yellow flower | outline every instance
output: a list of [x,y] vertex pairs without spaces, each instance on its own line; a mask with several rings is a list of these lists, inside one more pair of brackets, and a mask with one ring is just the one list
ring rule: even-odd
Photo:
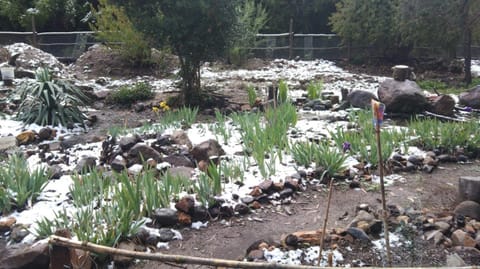
[[163,111],[167,111],[171,109],[170,108],[168,105],[166,105],[163,107]]
[[152,111],[156,113],[160,112],[159,111],[159,108],[155,106],[153,108],[152,106]]
[[168,107],[168,105],[165,101],[161,101],[163,102],[160,102],[160,107],[163,108]]

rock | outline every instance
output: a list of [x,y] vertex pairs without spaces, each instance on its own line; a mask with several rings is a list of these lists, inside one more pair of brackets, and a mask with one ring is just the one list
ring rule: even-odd
[[163,242],[168,242],[174,240],[176,235],[172,230],[173,229],[167,228],[160,228],[158,231],[159,234],[158,241]]
[[36,137],[36,133],[34,131],[30,130],[22,132],[16,136],[16,139],[17,145],[26,145],[34,142]]
[[235,205],[234,211],[240,214],[240,215],[244,215],[249,213],[250,212],[250,208],[248,207],[249,206],[243,203],[240,203]]
[[459,104],[461,105],[470,107],[476,109],[480,109],[480,85],[478,85],[474,87],[465,92],[461,93],[459,96]]
[[50,175],[50,179],[60,179],[64,174],[64,172],[61,166],[56,164],[48,167],[48,170]]
[[128,134],[130,135],[123,136],[120,138],[118,143],[121,149],[125,152],[129,150],[136,144],[142,140],[138,134]]
[[52,129],[48,127],[44,127],[39,130],[38,135],[40,141],[49,140],[53,138],[52,135]]
[[456,253],[451,253],[453,254],[448,254],[446,260],[446,266],[450,268],[457,267],[462,267],[467,265],[461,257]]
[[256,261],[263,260],[264,258],[264,251],[259,249],[255,249],[255,250],[250,251],[246,257],[247,261]]
[[196,161],[198,162],[202,160],[209,162],[212,157],[217,157],[225,154],[225,152],[222,148],[218,141],[211,139],[208,140],[203,142],[195,146],[190,152]]
[[241,202],[245,204],[249,204],[253,202],[254,201],[254,197],[253,197],[249,195],[245,196],[241,198],[240,199]]
[[145,104],[143,103],[135,103],[133,106],[134,111],[138,113],[144,111],[145,109]]
[[375,219],[375,217],[371,214],[366,211],[362,210],[357,211],[357,215],[355,217],[348,226],[351,227],[356,227],[358,222],[363,221],[370,223],[374,221]]
[[476,220],[480,220],[480,204],[474,201],[464,201],[455,207],[454,212],[457,215],[470,217]]
[[43,241],[32,245],[14,244],[3,250],[2,255],[0,255],[0,269],[12,269],[25,268],[48,269],[49,267],[50,258],[49,253],[49,245],[47,241]]
[[438,160],[429,156],[426,156],[423,161],[423,164],[431,166],[437,166],[438,164]]
[[127,165],[127,161],[123,156],[119,155],[117,155],[114,159],[110,165],[112,169],[113,170],[117,172],[121,172],[122,170],[126,169]]
[[[113,259],[114,264],[117,266],[127,266],[133,262],[134,258],[132,257],[125,256],[121,255],[113,255],[112,259]],[[129,251],[135,251],[136,249],[136,244],[131,241],[122,241],[115,247],[118,249]]]
[[459,229],[455,231],[452,234],[451,238],[454,246],[474,247],[476,246],[476,241],[467,233]]
[[440,230],[441,232],[445,234],[450,228],[451,226],[447,222],[441,221],[436,221],[438,222],[434,222],[436,223],[434,224],[436,228]]
[[155,210],[154,210],[153,214],[152,219],[154,219],[155,223],[161,227],[165,227],[174,226],[178,221],[177,211],[173,209],[167,208],[160,208]]
[[7,136],[5,137],[0,137],[0,151],[2,151],[16,147],[17,143],[17,141],[16,137],[12,136]]
[[30,232],[28,231],[24,225],[16,224],[12,226],[11,227],[10,240],[17,243],[21,242]]
[[475,202],[480,203],[480,177],[463,176],[459,178],[458,189],[459,187],[459,195],[460,201],[470,200]]
[[178,176],[187,178],[191,178],[191,177],[194,172],[194,169],[195,168],[179,166],[181,167],[171,167],[167,169],[168,173],[173,176],[176,177]]
[[85,136],[75,135],[62,140],[60,143],[61,149],[65,150],[79,144],[83,144],[87,143]]
[[195,201],[193,197],[189,196],[184,196],[175,204],[175,208],[179,211],[192,215],[194,212]]
[[397,81],[404,81],[407,79],[411,78],[411,72],[412,74],[410,67],[405,65],[397,65],[392,67],[393,73],[393,79]]
[[157,151],[144,143],[136,143],[128,152],[128,163],[130,164],[137,163],[142,164],[144,160],[145,161],[151,158],[157,161],[157,162],[161,162],[162,158],[162,155]]
[[413,155],[408,157],[407,161],[416,165],[420,165],[422,164],[424,159],[422,158],[424,157],[418,156]]
[[350,227],[346,230],[347,234],[348,234],[352,236],[353,238],[361,241],[370,242],[370,239],[366,233],[362,230],[358,228],[352,227]]
[[182,130],[177,130],[175,131],[174,131],[170,137],[170,138],[175,144],[187,146],[188,149],[192,149],[192,144],[186,132]]
[[292,189],[294,191],[298,191],[299,189],[299,183],[300,179],[295,178],[291,177],[287,177],[287,178],[284,183],[284,187]]
[[144,166],[141,164],[133,164],[133,165],[127,168],[128,174],[130,175],[134,175],[134,176],[138,175],[144,170]]
[[448,116],[453,116],[454,114],[454,110],[456,102],[455,101],[451,96],[447,95],[441,95],[429,98],[428,98],[430,102],[430,106],[428,110],[436,114]]
[[279,195],[280,199],[284,199],[293,195],[294,191],[290,188],[287,188],[283,189],[283,190],[279,192]]
[[76,172],[79,174],[82,174],[87,173],[95,169],[96,165],[96,159],[95,157],[87,156],[83,156],[78,162],[74,170]]
[[8,217],[0,219],[0,233],[4,233],[10,231],[13,226],[16,222],[17,221],[15,217]]
[[173,167],[178,167],[178,166],[195,168],[195,164],[187,156],[180,154],[173,154],[163,158],[164,163],[165,162],[168,162]]
[[194,207],[194,208],[192,216],[192,221],[195,222],[199,221],[203,222],[209,219],[208,211],[206,207],[199,205],[195,206]]
[[354,90],[348,94],[347,99],[350,105],[354,107],[361,108],[370,108],[371,106],[371,101],[372,99],[377,100],[377,97],[372,93],[367,91],[359,90]]
[[390,113],[401,113],[412,114],[422,112],[427,108],[428,103],[425,97],[422,92],[421,88],[413,81],[408,80],[404,81],[398,81],[391,79],[387,79],[380,83],[378,92],[378,96],[380,101],[386,105],[386,110]]
[[273,181],[269,180],[263,180],[258,186],[262,192],[263,193],[269,193],[273,192]]

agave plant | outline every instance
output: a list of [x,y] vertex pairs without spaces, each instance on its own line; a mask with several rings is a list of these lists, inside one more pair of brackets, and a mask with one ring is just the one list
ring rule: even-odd
[[54,79],[48,68],[39,68],[36,73],[36,80],[23,83],[19,88],[19,93],[21,102],[17,113],[16,118],[26,124],[30,124],[35,123],[41,125],[58,125],[67,126],[74,123],[80,123],[83,127],[83,122],[86,118],[85,114],[79,108],[85,107],[89,100],[87,96],[83,94],[81,90],[68,82],[60,79]]

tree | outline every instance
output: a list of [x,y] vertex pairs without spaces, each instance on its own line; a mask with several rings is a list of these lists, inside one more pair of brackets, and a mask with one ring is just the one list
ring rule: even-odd
[[465,71],[464,81],[467,85],[472,83],[471,68],[471,56],[472,38],[480,33],[480,27],[479,23],[480,15],[480,5],[479,1],[465,0],[459,0],[461,8],[460,9],[462,15],[461,26],[462,31],[463,35],[463,49],[465,61],[464,64],[464,73]]
[[235,0],[174,0],[152,1],[116,0],[115,3],[123,5],[134,25],[147,36],[151,37],[157,46],[161,46],[167,42],[171,47],[173,51],[179,58],[181,67],[180,74],[182,78],[181,86],[184,103],[192,105],[199,105],[201,93],[200,72],[200,67],[202,63],[224,55],[231,42],[236,23],[235,8],[237,4]]

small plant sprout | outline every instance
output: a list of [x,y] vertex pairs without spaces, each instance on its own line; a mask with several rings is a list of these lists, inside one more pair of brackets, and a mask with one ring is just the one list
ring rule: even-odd
[[321,93],[323,89],[323,81],[321,80],[317,81],[314,81],[307,84],[307,95],[308,99],[313,100],[318,99],[321,97]]
[[248,101],[251,108],[252,106],[252,108],[256,105],[257,99],[257,94],[254,86],[250,85],[247,87]]

